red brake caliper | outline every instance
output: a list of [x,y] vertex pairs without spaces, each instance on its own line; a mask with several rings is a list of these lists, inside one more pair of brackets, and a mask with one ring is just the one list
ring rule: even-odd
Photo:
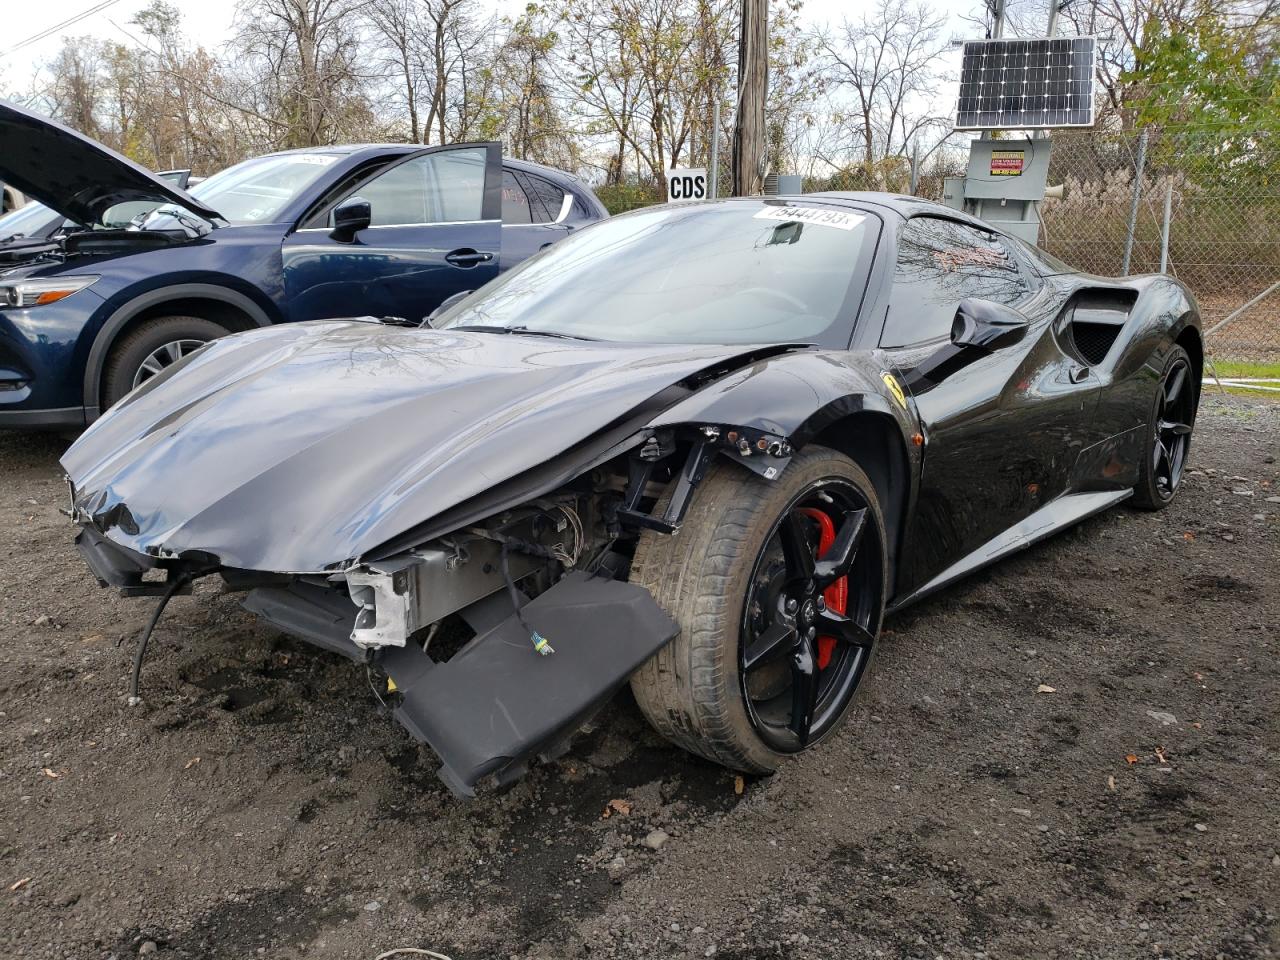
[[[815,521],[819,527],[818,559],[822,558],[830,548],[835,538],[835,528],[832,519],[823,511],[813,508],[801,508],[801,512]],[[847,577],[841,577],[824,590],[823,596],[826,606],[834,612],[841,614],[846,612],[848,593]],[[827,636],[817,636],[817,664],[819,669],[825,669],[830,663],[837,641],[835,637]]]

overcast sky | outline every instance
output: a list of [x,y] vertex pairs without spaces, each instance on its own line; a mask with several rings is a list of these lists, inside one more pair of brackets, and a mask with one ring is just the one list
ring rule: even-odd
[[[3,0],[4,11],[0,19],[4,26],[0,41],[0,82],[7,87],[21,89],[27,87],[38,63],[51,59],[64,37],[89,35],[126,42],[133,31],[128,22],[148,4],[148,0],[44,0],[34,3],[23,0]],[[237,0],[170,0],[182,13],[185,34],[208,48],[217,48],[230,36]],[[855,16],[877,0],[806,0],[802,15],[805,22],[816,23],[837,21],[843,16]],[[949,13],[952,19],[951,33],[958,37],[972,36],[972,28],[959,20],[959,15],[979,6],[980,0],[931,0],[934,6]],[[56,31],[47,38],[13,49],[27,40],[67,20],[103,4],[102,9]],[[489,5],[504,14],[515,15],[523,10],[527,0],[489,0]]]

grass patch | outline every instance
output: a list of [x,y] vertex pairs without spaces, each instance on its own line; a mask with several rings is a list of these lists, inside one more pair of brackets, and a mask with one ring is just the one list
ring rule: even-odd
[[1273,363],[1250,362],[1219,360],[1214,359],[1213,367],[1222,378],[1269,378],[1280,379],[1280,362]]
[[[1214,360],[1212,366],[1206,364],[1205,377],[1210,378],[1214,370],[1221,378],[1280,379],[1280,363]],[[1257,398],[1280,400],[1280,392],[1273,389],[1254,389],[1244,386],[1228,386],[1226,392]],[[1221,388],[1209,378],[1203,389],[1206,395],[1221,393]],[[1264,384],[1265,387],[1280,387],[1280,383]]]

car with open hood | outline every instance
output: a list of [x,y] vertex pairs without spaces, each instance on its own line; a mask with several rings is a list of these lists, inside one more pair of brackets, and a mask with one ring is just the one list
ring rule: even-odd
[[[736,770],[764,773],[837,731],[874,655],[882,617],[1004,556],[1121,501],[1156,510],[1176,496],[1186,463],[1198,400],[1203,351],[1197,306],[1180,282],[1163,276],[1110,279],[1084,275],[979,221],[938,204],[880,194],[825,194],[655,206],[586,228],[412,329],[368,319],[294,324],[232,336],[205,346],[143,384],[89,429],[64,457],[80,552],[101,584],[161,603],[205,576],[220,576],[263,621],[361,664],[398,721],[440,755],[442,779],[464,795],[490,774],[508,781],[538,755],[556,755],[579,723],[629,679],[643,713],[672,743]],[[148,627],[134,657],[133,695],[151,633]]]
[[66,224],[38,238],[20,238],[8,251],[0,244],[0,428],[79,428],[164,367],[219,336],[278,323],[376,312],[418,320],[455,293],[472,290],[574,230],[608,215],[589,189],[571,174],[503,157],[496,142],[427,147],[412,144],[318,147],[258,157],[228,168],[186,190],[66,127],[14,105],[0,102],[0,179],[19,188]]
[[[38,258],[58,248],[58,243],[63,236],[85,229],[85,225],[70,220],[41,203],[32,201],[0,217],[0,264],[12,264]],[[163,200],[125,201],[110,209],[97,226],[106,229],[124,229],[130,226],[135,218],[150,212],[163,204]],[[189,184],[194,184],[190,169],[161,171],[157,176],[185,190]]]

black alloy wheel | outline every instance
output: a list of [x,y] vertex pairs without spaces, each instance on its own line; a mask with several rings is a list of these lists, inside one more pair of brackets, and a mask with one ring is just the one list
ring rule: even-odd
[[1153,437],[1152,468],[1157,490],[1168,499],[1172,498],[1182,478],[1192,433],[1195,408],[1190,366],[1186,359],[1180,357],[1168,370],[1161,385]]
[[[628,579],[645,587],[680,626],[680,633],[630,678],[636,702],[656,731],[681,748],[738,771],[771,774],[786,758],[812,746],[839,728],[869,667],[887,596],[888,568],[886,524],[874,484],[853,460],[830,448],[812,445],[796,454],[779,478],[768,482],[722,457],[708,469],[682,526],[672,535],[646,530],[640,536]],[[668,492],[654,509],[663,509]]]
[[1159,510],[1171,503],[1180,487],[1186,469],[1198,403],[1198,388],[1194,366],[1185,350],[1175,344],[1166,359],[1164,369],[1156,385],[1139,471],[1139,479],[1134,488],[1133,504],[1140,509]]
[[781,753],[796,753],[822,738],[841,718],[871,659],[879,626],[883,574],[877,528],[867,522],[868,508],[855,487],[843,480],[818,481],[799,493],[782,512],[756,558],[743,616],[738,668],[742,691],[753,728],[769,747]]

